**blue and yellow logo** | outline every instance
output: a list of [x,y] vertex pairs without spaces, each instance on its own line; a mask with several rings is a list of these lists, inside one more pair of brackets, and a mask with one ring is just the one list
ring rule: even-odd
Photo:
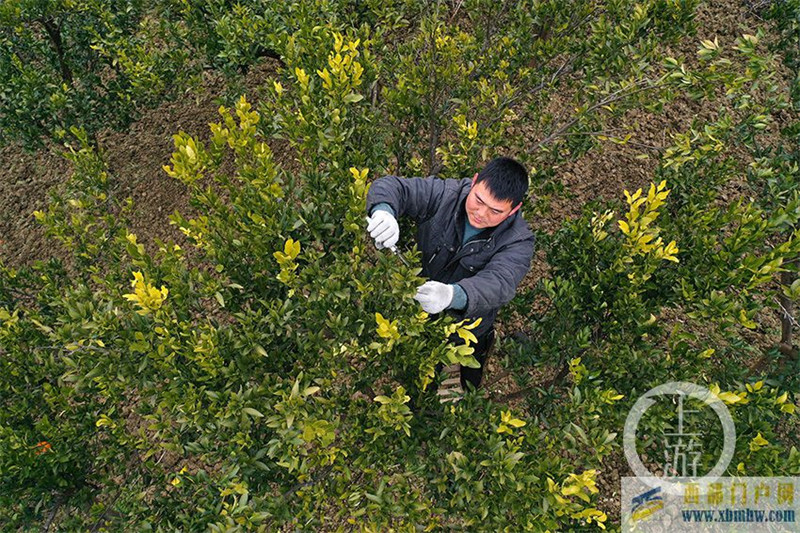
[[661,487],[656,487],[631,499],[632,508],[631,515],[632,522],[643,520],[664,507],[663,499],[661,495]]

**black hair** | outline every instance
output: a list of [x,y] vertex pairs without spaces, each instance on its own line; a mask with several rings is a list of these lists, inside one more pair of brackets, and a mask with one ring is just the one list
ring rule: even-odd
[[497,157],[488,162],[478,174],[476,184],[485,181],[488,189],[495,198],[500,201],[510,200],[513,208],[519,204],[526,195],[529,182],[528,174],[524,166],[512,158],[504,157]]

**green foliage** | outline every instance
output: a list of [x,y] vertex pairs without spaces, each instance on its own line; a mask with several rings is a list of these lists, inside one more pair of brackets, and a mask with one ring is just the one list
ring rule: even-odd
[[[385,120],[405,125],[393,131],[390,145],[399,175],[424,172],[460,176],[497,153],[515,152],[537,166],[551,164],[553,159],[537,151],[568,149],[576,155],[591,147],[607,122],[633,106],[660,100],[647,93],[662,93],[666,81],[659,70],[664,45],[691,33],[696,2],[607,2],[602,7],[593,2],[495,2],[477,0],[464,2],[462,13],[451,14],[438,3],[425,13],[411,37],[399,45],[395,54],[388,57],[382,74]],[[576,113],[560,117],[550,104],[555,99],[563,100],[563,108],[574,109]]]
[[189,59],[186,49],[164,45],[162,29],[149,17],[145,4],[135,0],[121,3],[100,0],[85,2],[32,0],[21,2],[4,2],[0,9],[0,142],[16,140],[31,148],[38,147],[44,138],[66,139],[72,127],[81,127],[92,136],[104,127],[120,128],[131,122],[142,107],[154,104],[183,84],[188,72],[179,66]]
[[200,2],[190,1],[165,1],[163,7],[165,18],[176,22],[173,31],[196,54],[202,57],[206,66],[220,69],[229,76],[245,70],[261,57],[270,53],[272,24],[270,2],[257,1],[233,3],[225,1]]
[[[779,143],[767,138],[778,115],[787,109],[786,95],[780,91],[777,58],[764,53],[761,36],[745,35],[727,50],[717,42],[703,41],[698,51],[701,66],[693,71],[668,58],[666,84],[680,83],[693,97],[721,103],[718,114],[708,122],[695,121],[688,132],[674,136],[673,144],[664,150],[648,194],[625,192],[628,213],[621,220],[616,203],[590,205],[579,218],[565,223],[554,235],[543,238],[550,273],[528,297],[544,303],[544,312],[531,318],[531,342],[518,348],[511,362],[514,369],[533,362],[547,370],[562,369],[544,386],[518,377],[519,384],[526,388],[531,411],[547,418],[580,420],[583,434],[591,417],[558,404],[558,386],[567,383],[573,398],[597,398],[589,403],[601,416],[605,431],[618,430],[631,401],[653,386],[669,381],[704,381],[732,410],[738,434],[736,452],[730,474],[786,475],[797,471],[797,439],[782,437],[780,428],[793,425],[796,407],[785,402],[796,388],[796,360],[772,365],[775,350],[764,354],[745,339],[748,331],[766,332],[768,310],[781,311],[779,296],[795,299],[797,287],[775,283],[778,273],[796,270],[797,244],[796,154],[795,127],[786,128]],[[664,458],[660,435],[675,422],[672,405],[649,414],[640,427],[640,451],[657,465]],[[705,441],[700,470],[712,467],[723,444],[719,434]],[[602,405],[613,398],[620,402],[611,412]],[[746,191],[729,199],[734,183]],[[725,98],[718,99],[720,86],[725,88]]]
[[800,102],[800,54],[798,50],[798,44],[800,40],[800,3],[796,0],[786,0],[778,2],[770,2],[764,11],[767,18],[773,22],[779,38],[774,46],[783,55],[785,64],[790,68],[794,75],[790,87],[791,97],[796,110]]
[[[781,145],[768,144],[779,114],[792,110],[776,75],[778,59],[764,53],[762,36],[744,36],[731,43],[701,41],[694,69],[664,51],[692,34],[695,1],[577,2],[339,2],[161,2],[151,8],[99,4],[3,4],[3,16],[19,18],[3,42],[42,54],[44,68],[27,70],[30,92],[60,86],[58,54],[37,40],[36,17],[54,16],[76,47],[68,66],[89,69],[97,79],[73,76],[73,93],[110,83],[105,69],[122,68],[119,90],[97,91],[103,102],[75,99],[63,109],[19,104],[71,132],[72,178],[35,217],[70,257],[18,270],[0,266],[0,521],[14,529],[29,529],[51,521],[60,530],[434,530],[537,531],[605,527],[610,509],[600,497],[601,482],[620,455],[619,434],[632,401],[651,387],[672,380],[701,381],[731,407],[739,435],[731,474],[798,475],[800,455],[786,436],[796,425],[796,370],[752,372],[746,364],[758,351],[742,334],[757,328],[779,294],[796,300],[799,286],[769,283],[795,261],[800,245],[794,227],[798,221],[796,127],[787,127]],[[456,405],[441,405],[434,394],[437,364],[474,366],[472,324],[426,315],[412,298],[421,278],[413,245],[399,257],[372,249],[365,232],[364,205],[370,179],[391,169],[464,177],[494,153],[519,151],[539,176],[602,142],[628,143],[628,133],[607,130],[635,106],[657,111],[681,94],[721,105],[710,121],[697,121],[663,150],[648,186],[608,204],[594,203],[551,235],[541,235],[550,273],[514,304],[531,321],[531,342],[502,349],[525,400],[512,406],[472,392]],[[274,52],[283,66],[262,88],[257,108],[243,95],[200,137],[177,131],[165,178],[178,180],[190,194],[191,210],[168,217],[190,246],[158,241],[146,247],[128,228],[132,202],[114,197],[113,176],[92,141],[94,113],[116,114],[160,97],[165,73],[180,57],[234,75]],[[642,453],[657,463],[662,451],[652,437],[673,424],[674,411],[662,407],[643,420]],[[737,177],[747,176],[748,193],[729,201],[719,193]],[[701,462],[707,467],[722,441],[712,437]],[[521,308],[534,300],[545,305],[538,317]],[[529,372],[531,363],[555,376],[544,380]],[[535,188],[560,194],[558,185],[534,183]],[[32,139],[43,131],[20,126]],[[75,29],[78,12],[89,21]]]

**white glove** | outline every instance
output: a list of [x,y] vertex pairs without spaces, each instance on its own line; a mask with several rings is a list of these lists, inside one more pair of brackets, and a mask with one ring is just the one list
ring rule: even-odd
[[453,300],[454,289],[452,285],[442,283],[434,281],[428,281],[419,287],[414,297],[421,305],[424,311],[430,314],[434,314],[439,313],[448,307]]
[[393,248],[399,240],[399,225],[396,219],[389,212],[381,210],[376,210],[371,217],[367,217],[368,226],[367,229],[370,235],[375,241],[375,245],[377,249],[388,248]]

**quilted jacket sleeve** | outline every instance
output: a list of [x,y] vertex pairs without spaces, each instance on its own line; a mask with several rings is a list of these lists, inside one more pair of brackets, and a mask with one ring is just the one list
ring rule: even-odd
[[398,216],[408,216],[420,223],[433,216],[440,204],[445,190],[445,181],[436,177],[418,178],[404,178],[393,176],[384,176],[374,181],[371,185],[367,195],[367,213],[371,215],[376,204],[387,203]]

